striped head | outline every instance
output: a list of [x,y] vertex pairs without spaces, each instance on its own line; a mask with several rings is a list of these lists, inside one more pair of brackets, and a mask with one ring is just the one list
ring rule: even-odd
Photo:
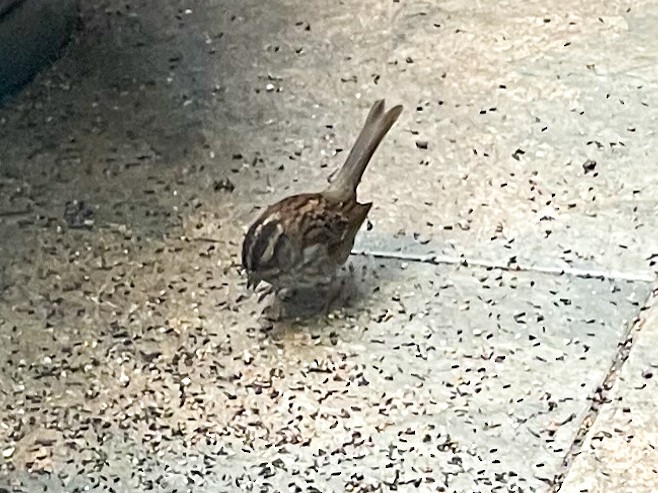
[[256,288],[262,280],[274,285],[281,274],[292,269],[297,262],[299,255],[299,249],[287,234],[277,212],[270,206],[252,225],[245,236],[242,248],[242,265],[246,272],[248,288]]

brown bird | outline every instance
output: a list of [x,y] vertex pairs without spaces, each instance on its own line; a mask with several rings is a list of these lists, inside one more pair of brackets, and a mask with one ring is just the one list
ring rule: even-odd
[[242,264],[247,274],[249,287],[256,287],[262,280],[270,284],[275,293],[283,291],[291,292],[295,290],[329,286],[334,280],[338,270],[347,260],[353,247],[355,237],[371,208],[373,203],[360,204],[357,200],[356,191],[365,170],[379,144],[398,118],[402,110],[401,104],[385,112],[384,99],[375,102],[353,147],[335,179],[324,191],[317,193],[304,193],[288,197],[268,207],[252,225],[245,236],[242,251]]

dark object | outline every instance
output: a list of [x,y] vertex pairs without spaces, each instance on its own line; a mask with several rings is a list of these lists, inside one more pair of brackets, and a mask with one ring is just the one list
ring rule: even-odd
[[522,149],[518,148],[517,151],[516,149],[512,155],[512,156],[515,160],[520,161],[521,155],[522,157],[525,153],[526,152]]
[[83,201],[74,200],[66,203],[64,213],[64,219],[68,227],[74,229],[91,229],[94,223],[93,216],[93,209]]
[[585,174],[595,171],[595,170],[597,163],[595,160],[589,160],[589,159],[582,164]]
[[77,0],[0,0],[0,99],[30,80],[39,69],[56,58],[59,54],[61,47],[67,42],[75,24],[77,9]]
[[227,178],[223,178],[225,179],[218,180],[214,182],[213,187],[214,191],[223,191],[232,192],[235,190],[235,186],[231,181],[231,180]]

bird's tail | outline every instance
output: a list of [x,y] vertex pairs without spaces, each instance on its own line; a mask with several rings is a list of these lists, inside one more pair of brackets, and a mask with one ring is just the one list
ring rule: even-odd
[[398,118],[403,108],[400,104],[385,112],[385,100],[378,100],[373,105],[367,117],[363,127],[344,164],[333,181],[327,188],[325,192],[341,200],[346,200],[356,196],[356,190],[367,166],[379,144]]

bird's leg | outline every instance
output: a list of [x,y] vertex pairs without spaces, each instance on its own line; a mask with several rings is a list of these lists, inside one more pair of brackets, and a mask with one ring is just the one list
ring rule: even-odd
[[263,313],[267,319],[273,322],[281,321],[287,315],[286,303],[292,293],[285,289],[278,290],[273,288],[272,291],[274,294],[273,299],[271,304],[263,310]]
[[347,306],[353,297],[357,292],[355,277],[355,269],[352,263],[347,265],[347,274],[339,276],[338,283],[334,283],[334,288],[333,295],[330,299],[331,304],[340,299],[340,306],[343,307]]
[[274,302],[263,309],[262,314],[267,321],[272,322],[276,322],[280,321],[283,317],[283,309],[281,305],[278,300],[274,300]]
[[273,299],[271,304],[264,309],[262,313],[266,319],[273,322],[280,321],[284,316],[286,311],[285,308],[285,304],[292,294],[290,290],[277,285],[270,285],[261,295],[259,298],[260,303],[267,295],[274,294]]
[[327,292],[326,300],[323,306],[322,314],[326,317],[329,315],[332,306],[341,296],[345,281],[345,279],[334,276],[331,280],[328,287]]

